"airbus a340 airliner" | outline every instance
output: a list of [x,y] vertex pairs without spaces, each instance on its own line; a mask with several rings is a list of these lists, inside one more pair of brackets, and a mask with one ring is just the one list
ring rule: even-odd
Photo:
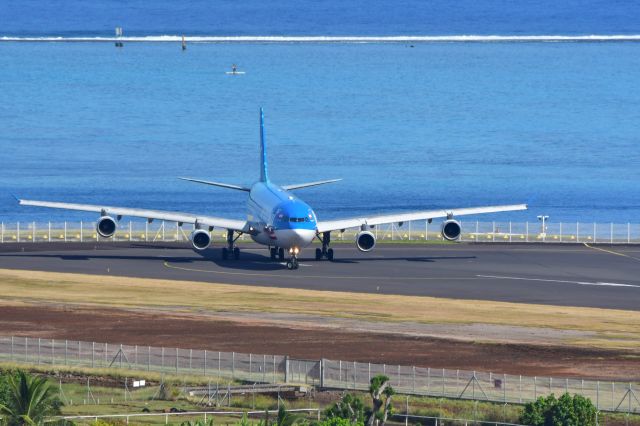
[[341,179],[336,179],[290,185],[279,186],[269,180],[268,174],[264,128],[264,113],[260,108],[260,179],[250,187],[188,178],[179,178],[192,182],[248,192],[247,220],[237,220],[187,213],[121,207],[27,200],[18,200],[21,205],[94,212],[101,214],[96,225],[97,234],[105,238],[113,237],[122,217],[127,216],[146,218],[150,222],[155,219],[193,224],[195,229],[189,236],[195,250],[204,250],[211,245],[211,231],[215,228],[227,229],[227,244],[222,250],[222,259],[239,258],[240,252],[235,243],[240,234],[248,234],[255,242],[269,247],[271,259],[284,261],[286,249],[289,255],[286,265],[288,269],[298,269],[298,253],[317,237],[321,243],[321,248],[316,248],[315,254],[316,260],[326,259],[333,260],[335,252],[330,248],[331,232],[352,228],[360,228],[355,241],[357,248],[364,252],[372,251],[376,242],[375,235],[369,230],[380,224],[397,223],[401,225],[408,221],[444,218],[441,228],[441,235],[448,240],[457,241],[461,234],[461,224],[453,217],[467,215],[522,210],[527,208],[526,204],[477,207],[443,210],[433,210],[332,220],[319,220],[311,207],[289,191],[335,182]]

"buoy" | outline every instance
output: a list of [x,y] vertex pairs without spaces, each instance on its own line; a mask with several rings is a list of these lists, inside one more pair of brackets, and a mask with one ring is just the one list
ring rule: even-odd
[[182,42],[181,46],[183,51],[186,50],[186,42],[185,37],[186,36],[182,35]]

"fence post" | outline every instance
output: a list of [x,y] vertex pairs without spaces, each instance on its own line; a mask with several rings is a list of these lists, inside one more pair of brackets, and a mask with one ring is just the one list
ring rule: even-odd
[[559,232],[560,236],[559,234],[560,242],[564,241],[563,240],[563,231],[562,222],[560,222],[559,227]]
[[132,223],[133,222],[129,221],[129,242],[133,241],[132,240]]
[[353,362],[354,374],[353,384],[354,386],[354,391],[356,388],[356,381],[357,365],[355,361]]
[[522,401],[522,375],[519,375],[519,402],[521,405]]
[[630,244],[630,224],[628,221],[627,228],[627,243]]
[[67,242],[67,223],[65,220],[64,225],[64,242]]
[[594,221],[593,226],[593,242],[596,243],[597,236],[596,233],[597,229],[596,228],[596,224]]
[[94,368],[95,364],[95,342],[92,342],[92,368]]
[[581,222],[577,221],[576,224],[576,241],[577,243],[581,242],[579,240],[580,233],[579,235],[579,223]]
[[150,346],[148,346],[148,356],[147,371],[150,371],[150,361],[151,353]]
[[38,355],[37,364],[40,365],[41,346],[41,338],[38,338]]
[[178,374],[178,367],[179,369],[178,363],[178,359],[179,355],[178,348],[176,348],[176,363],[175,367],[176,375]]
[[529,227],[528,220],[525,225],[525,230],[526,240],[524,241],[529,242]]
[[538,377],[534,376],[534,400],[537,400],[537,378]]
[[411,368],[413,368],[413,382],[411,386],[411,389],[413,389],[413,393],[416,393],[416,367],[415,365]]
[[613,224],[611,221],[610,226],[610,242],[612,245],[613,241]]
[[32,242],[36,243],[36,223],[37,222],[33,221],[32,226]]
[[14,336],[11,336],[11,356],[10,358],[13,362],[14,354]]
[[55,340],[53,339],[51,339],[51,365],[54,365],[55,363],[54,359],[55,355]]
[[16,227],[16,240],[19,244],[20,240],[20,223],[18,220]]
[[203,376],[206,376],[207,372],[207,351],[205,348],[204,353],[204,359],[203,372]]
[[68,340],[65,340],[65,365],[67,365],[68,359]]
[[25,337],[25,364],[28,360],[28,339],[29,338]]
[[52,241],[51,240],[51,223],[49,220],[48,225],[48,242]]
[[232,379],[235,379],[235,352],[232,352]]
[[599,381],[597,381],[596,384],[596,408],[599,412]]
[[512,242],[512,223],[513,222],[509,221],[509,242]]
[[506,374],[503,374],[503,388],[504,398],[506,398],[507,386],[507,378]]
[[443,367],[442,372],[442,395],[444,398],[445,392],[445,370]]
[[289,381],[289,355],[285,356],[285,383],[288,383]]
[[83,221],[80,221],[80,242],[83,242]]

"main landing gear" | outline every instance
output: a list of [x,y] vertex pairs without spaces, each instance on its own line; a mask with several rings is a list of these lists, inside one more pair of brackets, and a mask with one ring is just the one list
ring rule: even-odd
[[317,236],[322,242],[322,249],[316,247],[315,258],[317,260],[321,260],[325,258],[331,262],[334,258],[334,250],[328,247],[330,243],[330,232],[324,232],[321,237],[318,232]]
[[271,260],[276,260],[276,257],[280,262],[284,261],[284,248],[272,247],[270,249],[270,256]]
[[227,260],[231,254],[234,260],[238,260],[240,255],[240,251],[238,247],[235,246],[235,242],[239,238],[241,234],[239,232],[237,237],[234,238],[234,230],[227,230],[227,247],[222,248],[222,259]]

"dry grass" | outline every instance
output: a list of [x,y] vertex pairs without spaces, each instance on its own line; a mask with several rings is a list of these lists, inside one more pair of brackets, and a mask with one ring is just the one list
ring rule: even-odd
[[596,332],[593,338],[572,342],[576,345],[636,349],[640,349],[640,312],[591,308],[583,308],[437,298],[271,288],[264,287],[132,278],[13,270],[0,270],[0,304],[31,304],[35,303],[70,304],[86,306],[113,307],[129,309],[140,308],[196,313],[237,312],[280,313],[323,316],[382,322],[405,322],[449,324],[467,324],[474,323],[547,328]]

